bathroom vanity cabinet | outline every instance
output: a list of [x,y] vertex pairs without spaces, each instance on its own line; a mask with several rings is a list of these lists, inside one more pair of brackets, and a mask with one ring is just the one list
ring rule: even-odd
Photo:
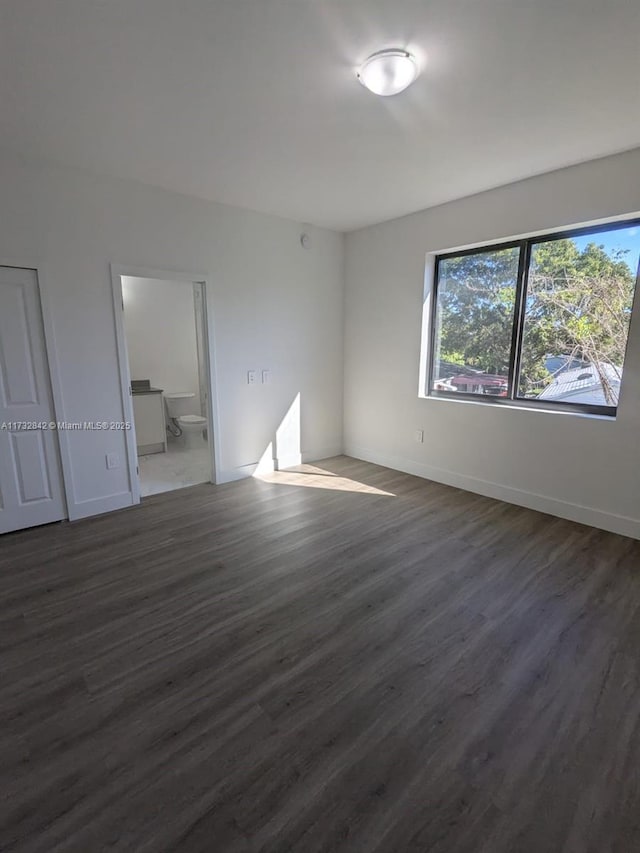
[[166,451],[166,432],[163,395],[160,389],[149,388],[141,391],[134,388],[132,394],[137,450],[138,456]]

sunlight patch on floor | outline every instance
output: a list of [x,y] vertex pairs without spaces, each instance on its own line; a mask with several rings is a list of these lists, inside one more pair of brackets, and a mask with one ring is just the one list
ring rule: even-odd
[[263,472],[254,476],[263,481],[283,485],[353,492],[365,494],[384,496],[395,496],[393,493],[379,489],[373,486],[356,481],[346,477],[342,477],[330,471],[308,464],[303,464],[292,468],[280,471]]

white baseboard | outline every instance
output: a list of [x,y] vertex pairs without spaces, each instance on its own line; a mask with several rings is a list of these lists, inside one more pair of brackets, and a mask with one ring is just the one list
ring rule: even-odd
[[238,481],[253,476],[260,464],[258,462],[232,469],[224,469],[217,472],[216,479],[216,485],[222,485],[228,483]]
[[298,453],[299,454],[289,454],[285,456],[281,456],[274,460],[274,470],[282,470],[298,466],[302,464],[302,455]]
[[87,500],[79,502],[69,503],[68,508],[69,520],[72,521],[117,510],[131,506],[133,502],[133,497],[131,492],[124,492]]
[[304,451],[300,454],[295,454],[275,459],[263,459],[257,462],[231,469],[224,469],[218,472],[216,479],[218,485],[236,481],[262,473],[294,467],[303,463],[312,462],[341,455],[343,451],[342,446],[331,445],[317,450]]
[[333,445],[309,451],[302,450],[302,463],[309,463],[342,455],[344,452],[342,445]]
[[356,445],[350,445],[345,448],[344,453],[349,456],[451,486],[506,502],[640,540],[640,520],[560,500],[554,498],[442,469],[399,457],[390,456]]

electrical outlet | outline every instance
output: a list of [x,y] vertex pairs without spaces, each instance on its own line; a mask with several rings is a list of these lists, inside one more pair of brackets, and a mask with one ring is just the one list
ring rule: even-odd
[[115,469],[119,467],[120,463],[119,455],[115,452],[111,452],[106,455],[106,465],[107,469]]
[[415,431],[415,441],[418,443],[423,443],[424,439],[424,431],[420,429],[419,429]]
[[262,371],[262,384],[270,384],[271,382],[271,371],[267,369],[263,370]]
[[247,373],[247,384],[251,385],[256,384],[257,378],[257,374],[256,370],[249,370]]

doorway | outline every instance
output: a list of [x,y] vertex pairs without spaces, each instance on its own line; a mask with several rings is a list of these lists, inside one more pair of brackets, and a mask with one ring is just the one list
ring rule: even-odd
[[53,398],[42,316],[38,278],[35,270],[0,266],[0,534],[16,530],[66,519],[66,509]]
[[212,379],[214,375],[210,342],[210,322],[207,306],[206,280],[166,273],[118,269],[113,274],[115,308],[125,414],[132,427],[127,434],[128,454],[134,501],[156,494],[206,482],[215,482],[215,404]]

